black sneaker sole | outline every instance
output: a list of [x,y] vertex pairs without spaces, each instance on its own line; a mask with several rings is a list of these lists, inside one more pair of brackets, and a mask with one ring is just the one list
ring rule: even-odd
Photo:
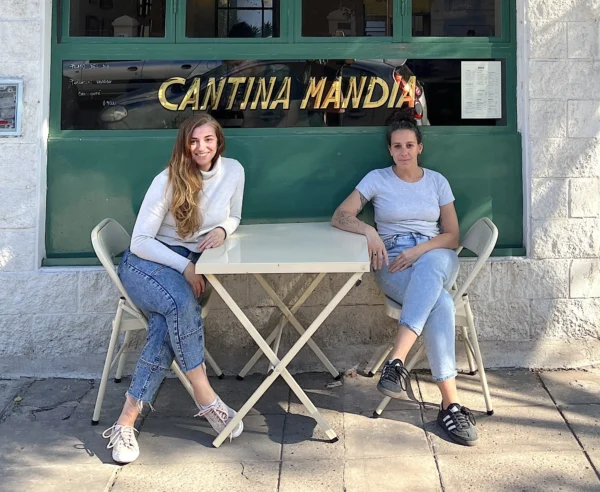
[[475,446],[477,442],[477,438],[476,440],[466,440],[454,435],[445,428],[445,425],[443,425],[438,421],[437,420],[438,425],[453,442],[464,446]]
[[382,386],[378,383],[377,388],[377,390],[381,393],[386,396],[394,399],[401,398],[406,392],[402,390],[398,391],[400,392],[395,392],[386,388]]

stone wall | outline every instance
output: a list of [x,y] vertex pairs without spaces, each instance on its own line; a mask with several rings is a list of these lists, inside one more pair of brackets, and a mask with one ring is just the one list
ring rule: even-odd
[[[476,280],[470,292],[486,365],[493,367],[577,367],[600,360],[600,225],[599,221],[600,119],[599,0],[533,0],[518,4],[519,116],[523,136],[526,225],[529,258],[492,259]],[[101,268],[39,268],[39,237],[43,238],[45,170],[44,150],[48,85],[43,48],[49,43],[48,2],[3,0],[0,21],[0,76],[25,78],[23,136],[16,138],[0,138],[0,375],[65,376],[97,376],[100,371],[118,295]],[[396,324],[385,316],[381,297],[370,274],[352,291],[317,334],[316,340],[340,369],[364,363],[379,346],[392,338]],[[228,374],[239,370],[254,350],[254,343],[218,298],[207,319],[207,347]],[[251,319],[266,324],[266,332],[279,321],[275,308],[252,277],[226,278],[226,284]],[[312,320],[345,279],[338,275],[327,277],[297,315],[303,324]],[[306,279],[270,275],[268,279],[287,302],[291,302]],[[307,349],[297,360],[294,370],[323,370]],[[282,344],[288,347],[294,339],[289,326]],[[466,276],[473,262],[462,261],[462,276]],[[131,358],[133,363],[142,339],[137,338]],[[256,370],[265,371],[264,360]],[[465,367],[461,349],[459,363]]]

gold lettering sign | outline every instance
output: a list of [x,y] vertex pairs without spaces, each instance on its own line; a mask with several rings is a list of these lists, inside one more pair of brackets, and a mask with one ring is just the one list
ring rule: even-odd
[[315,109],[319,108],[322,98],[325,85],[327,79],[324,77],[321,78],[318,83],[315,82],[315,78],[311,77],[309,82],[309,86],[306,92],[301,104],[300,109],[306,109],[308,102],[310,98],[317,98],[314,105]]
[[181,77],[173,77],[164,82],[160,87],[158,94],[159,100],[162,106],[169,110],[173,111],[177,111],[179,105],[168,102],[166,98],[166,90],[172,85],[176,84],[185,85],[186,80]]
[[[277,77],[244,77],[208,78],[194,77],[183,98],[179,104],[169,101],[166,96],[168,87],[177,84],[186,86],[186,79],[179,77],[174,77],[163,82],[158,91],[158,98],[161,105],[169,111],[184,111],[189,105],[194,110],[215,110],[219,107],[225,86],[231,91],[225,103],[228,111],[234,107],[237,94],[243,90],[243,96],[239,106],[243,112],[250,106],[249,110],[275,110],[280,104],[285,111],[290,108],[291,77],[284,77],[275,95]],[[310,78],[299,108],[306,109],[312,101],[313,110],[325,110],[331,107],[335,109],[361,108],[372,109],[381,107],[385,105],[389,108],[399,108],[403,106],[414,107],[415,99],[416,76],[412,76],[406,81],[402,79],[393,81],[391,89],[386,81],[378,77],[357,77],[353,76],[345,79],[338,77],[332,81],[325,95],[328,82],[327,78]],[[252,102],[250,102],[255,85],[257,85]],[[343,89],[344,83],[348,84],[344,93]],[[366,85],[367,91],[363,98]]]
[[[389,94],[389,88],[386,82],[377,76],[376,78],[371,78],[367,94],[364,101],[363,108],[376,108],[381,106],[388,100]],[[376,101],[372,101],[373,93],[376,85],[380,86],[382,90],[381,97]]]

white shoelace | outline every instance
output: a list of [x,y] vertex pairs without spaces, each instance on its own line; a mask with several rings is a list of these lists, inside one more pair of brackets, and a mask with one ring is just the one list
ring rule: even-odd
[[[210,416],[217,419],[223,423],[224,428],[227,424],[229,419],[229,415],[227,410],[224,405],[218,402],[206,408],[201,410],[193,417],[206,417],[208,421],[212,423],[209,417]],[[229,435],[231,443],[233,437],[233,430]]]
[[120,440],[128,449],[135,449],[135,432],[140,432],[132,426],[119,425],[115,423],[114,425],[107,429],[102,434],[103,437],[109,439],[107,447],[109,449],[113,448]]

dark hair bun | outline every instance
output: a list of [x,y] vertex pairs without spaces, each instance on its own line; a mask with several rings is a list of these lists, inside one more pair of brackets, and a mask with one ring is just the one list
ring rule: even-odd
[[393,110],[387,119],[385,123],[388,126],[402,122],[413,123],[416,127],[416,121],[414,117],[414,112],[412,108],[400,108]]

